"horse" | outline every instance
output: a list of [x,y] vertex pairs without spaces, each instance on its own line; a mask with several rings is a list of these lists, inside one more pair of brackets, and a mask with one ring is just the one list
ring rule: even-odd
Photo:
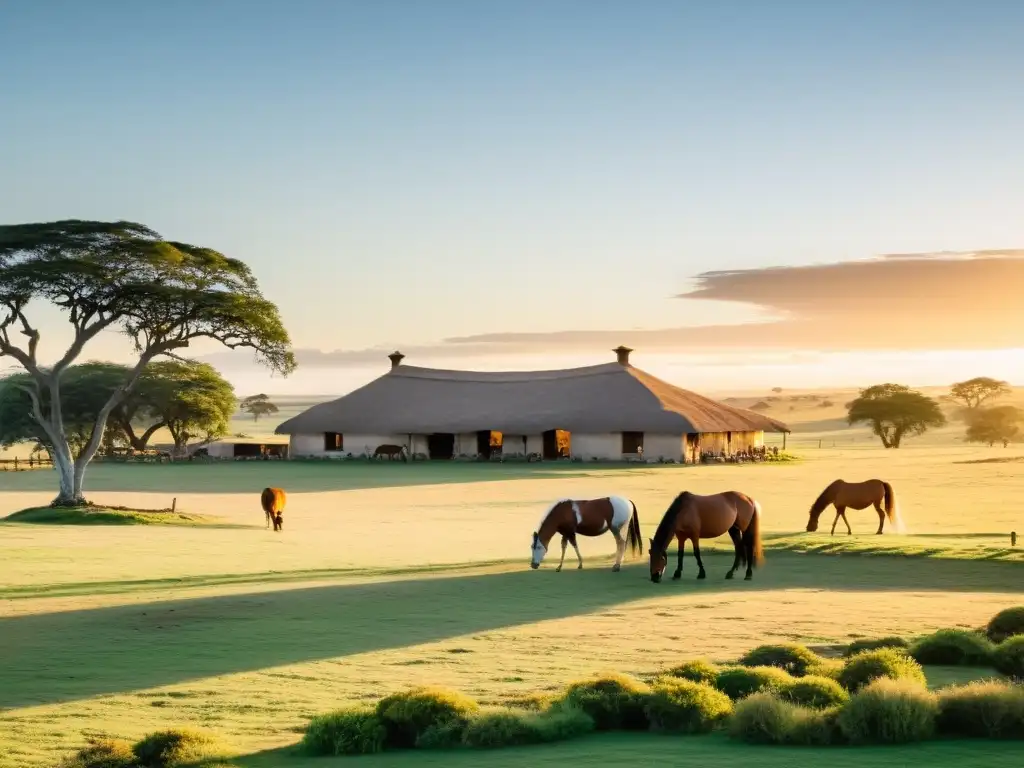
[[[545,512],[536,531],[532,535],[531,554],[531,569],[537,569],[546,555],[550,541],[556,533],[561,534],[561,559],[555,571],[560,572],[564,563],[567,545],[571,543],[578,558],[578,569],[583,569],[583,560],[578,547],[576,538],[577,534],[592,537],[599,536],[610,530],[616,541],[616,556],[612,571],[616,572],[620,570],[627,544],[633,554],[642,554],[642,541],[637,510],[634,502],[619,496],[611,496],[595,499],[583,500],[563,499],[556,502]],[[627,529],[625,539],[622,532],[623,527]]]
[[699,539],[716,538],[728,532],[734,544],[736,559],[724,578],[732,579],[736,570],[742,565],[746,565],[745,580],[751,580],[753,567],[762,563],[764,559],[761,531],[761,507],[759,502],[740,492],[728,491],[710,495],[699,495],[684,491],[678,495],[665,512],[653,538],[649,542],[651,582],[659,583],[667,565],[667,548],[673,537],[678,540],[678,564],[672,578],[677,581],[682,575],[685,542],[690,539],[699,570],[697,579],[705,579],[706,575],[700,554]]
[[263,489],[261,496],[261,505],[265,513],[267,528],[273,523],[274,532],[283,529],[283,512],[286,502],[286,495],[284,491],[279,488],[268,487]]
[[406,450],[404,445],[382,444],[377,447],[372,455],[374,459],[380,457],[387,456],[389,460],[393,460],[396,455],[400,457],[402,461],[408,461]]
[[885,518],[895,525],[897,523],[895,494],[891,485],[887,482],[877,479],[873,479],[852,484],[839,478],[828,485],[811,506],[806,531],[811,532],[817,531],[819,516],[829,504],[835,505],[837,513],[829,535],[834,535],[835,527],[841,517],[846,524],[848,535],[853,534],[845,513],[847,508],[861,510],[873,505],[877,511],[879,522],[876,534],[882,534]]

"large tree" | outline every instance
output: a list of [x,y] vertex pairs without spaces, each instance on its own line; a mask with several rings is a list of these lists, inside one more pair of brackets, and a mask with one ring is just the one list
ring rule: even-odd
[[[276,306],[264,297],[248,265],[208,248],[166,240],[144,225],[126,222],[66,221],[0,226],[0,358],[16,362],[28,375],[28,381],[15,383],[31,400],[33,417],[48,439],[60,485],[54,505],[81,505],[86,467],[99,447],[110,414],[133,388],[147,365],[161,356],[174,356],[198,339],[213,339],[230,348],[248,348],[270,369],[287,376],[296,366],[290,342]],[[60,395],[65,372],[100,332],[118,330],[132,341],[138,358],[98,414],[84,448],[76,456],[69,445]],[[34,309],[48,302],[64,313],[73,331],[72,341],[52,365],[46,365],[37,357],[41,333],[30,317]]]
[[233,386],[211,365],[193,361],[166,360],[152,362],[145,370],[140,380],[138,400],[141,409],[159,425],[167,428],[174,443],[173,456],[185,456],[191,439],[198,437],[204,442],[209,442],[227,434],[230,420],[235,412],[237,401]]
[[275,414],[280,410],[277,405],[271,402],[268,395],[261,393],[244,398],[240,404],[240,410],[253,416],[254,422],[258,422],[260,417]]
[[978,377],[953,384],[949,395],[950,399],[960,403],[969,411],[974,411],[990,400],[1009,394],[1012,390],[1007,382],[988,377]]
[[1020,439],[1024,431],[1024,410],[1010,405],[976,409],[969,414],[967,422],[966,439],[970,442],[985,443],[992,447],[996,442],[1001,442],[1005,448],[1010,442]]
[[946,420],[937,401],[921,393],[902,385],[887,383],[861,389],[859,396],[848,404],[848,424],[865,423],[871,426],[873,433],[880,438],[885,448],[899,448],[904,437],[920,435],[930,428],[944,425]]

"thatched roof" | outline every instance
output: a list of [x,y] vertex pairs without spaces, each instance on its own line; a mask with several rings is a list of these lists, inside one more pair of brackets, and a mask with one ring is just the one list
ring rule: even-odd
[[467,433],[490,429],[508,434],[538,434],[554,428],[583,433],[634,431],[673,434],[692,432],[760,431],[789,432],[787,425],[752,411],[732,407],[671,385],[629,364],[613,363],[561,370],[522,372],[484,372],[445,370],[401,365],[394,361],[392,370],[360,388],[336,400],[317,405],[277,426],[277,434],[313,434],[322,432],[391,434]]

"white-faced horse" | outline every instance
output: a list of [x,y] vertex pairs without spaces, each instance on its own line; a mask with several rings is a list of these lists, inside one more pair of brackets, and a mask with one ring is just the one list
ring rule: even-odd
[[531,568],[537,569],[548,552],[549,543],[555,534],[561,534],[561,559],[555,571],[560,571],[564,562],[567,544],[572,544],[578,559],[578,570],[583,568],[583,560],[576,541],[576,535],[595,537],[610,531],[616,541],[616,556],[612,571],[619,571],[628,541],[632,554],[642,554],[642,541],[638,516],[635,504],[631,500],[616,496],[585,500],[564,499],[554,503],[542,517],[539,527],[532,535],[531,552]]

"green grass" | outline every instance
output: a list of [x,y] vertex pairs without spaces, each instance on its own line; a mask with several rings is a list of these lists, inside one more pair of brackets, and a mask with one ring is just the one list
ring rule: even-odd
[[12,523],[48,525],[184,525],[191,526],[220,524],[217,519],[208,516],[174,511],[170,509],[158,510],[143,510],[99,505],[84,507],[34,507],[15,512],[2,518],[3,522]]

